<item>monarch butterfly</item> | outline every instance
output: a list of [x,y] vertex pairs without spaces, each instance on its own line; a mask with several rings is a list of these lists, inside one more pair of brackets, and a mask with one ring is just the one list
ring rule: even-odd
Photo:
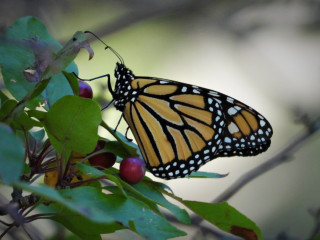
[[121,111],[138,144],[149,171],[157,177],[168,179],[184,177],[199,169],[199,167],[217,157],[246,156],[254,156],[267,150],[271,144],[272,128],[268,121],[259,113],[245,104],[231,97],[215,91],[184,83],[160,78],[135,76],[131,70],[125,66],[124,61],[116,51],[106,45],[121,61],[116,63],[115,73],[116,83],[113,91],[108,74],[108,88],[112,95],[115,108]]

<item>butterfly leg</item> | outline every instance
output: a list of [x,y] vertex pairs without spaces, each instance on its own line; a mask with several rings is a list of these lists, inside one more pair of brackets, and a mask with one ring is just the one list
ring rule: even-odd
[[123,117],[124,113],[122,113],[118,122],[114,130],[114,132],[116,132],[119,125]]
[[[108,82],[110,82],[110,74],[107,74],[93,78],[89,79],[83,79],[78,76],[75,72],[72,72],[75,77],[79,80],[84,81],[91,81],[105,77],[108,77]],[[109,86],[108,87],[109,89]]]
[[[74,76],[75,75],[78,80],[85,81],[90,81],[105,77],[107,77],[108,78],[107,83],[108,89],[110,92],[112,96],[114,96],[114,92],[111,85],[110,74],[107,74],[100,76],[90,79],[83,79],[78,76],[78,75],[73,72]],[[101,109],[101,111],[107,108],[112,104],[114,100],[112,99],[113,100],[109,102],[106,106]]]
[[125,134],[126,139],[131,142],[134,140],[129,138],[128,139],[127,133],[128,135],[129,127],[127,127]]
[[102,111],[107,108],[113,103],[114,99],[112,99],[108,104],[101,109],[101,111]]

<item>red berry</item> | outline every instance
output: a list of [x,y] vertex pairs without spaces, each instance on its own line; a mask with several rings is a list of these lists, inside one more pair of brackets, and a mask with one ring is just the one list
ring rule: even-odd
[[120,164],[120,172],[119,172],[121,179],[131,184],[135,184],[139,182],[143,179],[144,176],[146,171],[145,162],[141,159],[138,157],[130,157],[123,159],[121,163]]
[[[102,169],[109,168],[113,166],[116,160],[116,156],[113,153],[109,152],[104,152],[93,156],[88,159],[91,166],[97,167],[98,169]],[[106,142],[102,140],[99,140],[96,147],[92,153],[89,154],[91,154],[94,152],[96,152],[104,148]]]
[[90,85],[82,81],[78,81],[79,85],[79,96],[84,98],[88,98],[92,99],[93,95],[93,93],[92,89]]

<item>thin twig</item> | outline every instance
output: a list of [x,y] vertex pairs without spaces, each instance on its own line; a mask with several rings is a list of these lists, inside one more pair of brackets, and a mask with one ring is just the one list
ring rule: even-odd
[[[310,138],[315,132],[319,131],[320,127],[320,116],[314,121],[308,123],[307,127],[307,131],[301,134],[276,155],[257,167],[253,169],[247,173],[239,179],[227,189],[218,197],[211,202],[214,203],[225,201],[229,199],[234,195],[247,184],[253,180],[257,177],[270,170],[280,165],[288,160],[290,156]],[[196,215],[191,217],[191,223],[192,225],[202,229],[201,223],[203,219]],[[167,216],[168,220],[174,222],[178,221],[171,215]],[[211,233],[213,234],[217,234],[216,230],[212,228]],[[211,230],[206,229],[207,232]]]
[[14,226],[15,225],[11,225],[7,228],[6,229],[0,236],[0,239],[2,239]]
[[311,210],[309,211],[310,215],[312,215],[314,218],[315,222],[315,226],[309,238],[307,239],[315,239],[320,236],[320,209],[316,210],[318,211],[311,211]]
[[273,157],[268,160],[257,167],[248,172],[234,183],[219,196],[211,202],[213,203],[225,201],[229,199],[237,192],[252,180],[266,172],[274,168],[287,161],[290,156],[302,145],[317,131],[319,130],[320,126],[320,116],[311,125],[307,127],[309,131],[303,133],[295,139],[284,148],[277,154]]

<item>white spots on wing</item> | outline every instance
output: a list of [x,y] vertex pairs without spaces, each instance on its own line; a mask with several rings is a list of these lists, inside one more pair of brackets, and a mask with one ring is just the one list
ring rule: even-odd
[[220,104],[223,102],[219,99],[215,98],[215,100]]
[[209,93],[208,94],[215,97],[219,97],[220,95],[220,94],[214,91],[209,91]]
[[233,122],[231,122],[228,126],[228,130],[230,133],[231,134],[238,132],[239,132],[239,129],[237,125]]
[[227,111],[230,116],[232,116],[236,114],[237,112],[237,110],[233,107],[232,107],[227,110],[229,111]]
[[227,101],[232,104],[234,104],[234,99],[230,97],[227,97]]

